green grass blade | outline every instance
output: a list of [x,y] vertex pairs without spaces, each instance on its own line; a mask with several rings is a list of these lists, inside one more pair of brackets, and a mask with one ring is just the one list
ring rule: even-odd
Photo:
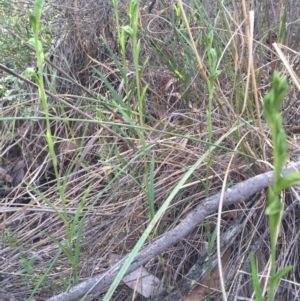
[[253,286],[255,294],[256,300],[257,301],[264,301],[263,295],[262,292],[259,281],[258,274],[256,267],[255,258],[254,260],[254,255],[252,252],[250,255],[251,269],[251,271]]
[[203,161],[227,136],[231,134],[238,129],[242,125],[240,125],[230,130],[226,135],[224,135],[219,139],[218,139],[214,145],[209,148],[185,174],[170,194],[149,224],[148,226],[128,257],[119,273],[110,287],[103,300],[104,301],[109,301],[113,294],[115,290],[121,281],[130,265],[155,226],[156,224],[167,209],[173,199],[187,180],[196,169]]

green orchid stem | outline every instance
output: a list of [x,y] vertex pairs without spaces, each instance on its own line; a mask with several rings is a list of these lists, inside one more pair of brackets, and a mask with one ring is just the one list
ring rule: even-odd
[[[272,87],[271,91],[266,95],[265,95],[263,103],[265,116],[272,135],[272,139],[274,156],[273,162],[274,168],[274,182],[273,186],[269,188],[268,201],[268,206],[266,210],[266,213],[269,217],[271,252],[271,267],[270,280],[268,286],[268,300],[273,301],[274,299],[276,289],[281,279],[291,270],[290,266],[276,272],[276,249],[278,234],[284,208],[284,203],[280,200],[279,195],[281,191],[294,185],[300,185],[300,173],[294,173],[290,175],[282,176],[281,172],[287,161],[288,155],[288,148],[286,135],[282,127],[282,120],[280,112],[288,87],[286,80],[280,78],[279,74],[276,71],[273,76]],[[257,300],[263,300],[262,292],[258,286],[257,277],[257,272],[252,258],[252,269],[254,288]]]

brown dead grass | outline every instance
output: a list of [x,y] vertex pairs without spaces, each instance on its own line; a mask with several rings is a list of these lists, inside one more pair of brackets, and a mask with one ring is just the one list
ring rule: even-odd
[[[77,11],[67,0],[59,6],[55,1],[52,8],[63,16],[55,22],[57,38],[53,52],[47,58],[57,67],[56,94],[76,107],[75,111],[49,96],[50,114],[56,117],[51,124],[59,166],[61,181],[67,178],[65,195],[69,219],[73,219],[77,207],[87,188],[91,188],[83,210],[93,207],[86,220],[81,244],[79,274],[80,281],[109,269],[109,254],[125,255],[130,252],[149,222],[149,210],[147,197],[141,187],[145,186],[145,166],[144,158],[135,159],[142,148],[139,138],[124,126],[133,143],[122,140],[114,127],[108,125],[109,131],[96,122],[99,109],[109,121],[126,125],[124,118],[110,103],[112,97],[105,85],[90,67],[92,65],[103,73],[116,90],[122,90],[121,75],[116,64],[98,36],[103,35],[117,57],[121,60],[112,10],[108,3],[93,1]],[[1,114],[13,118],[1,123],[1,184],[2,188],[0,214],[1,229],[0,250],[0,294],[11,294],[10,300],[24,300],[31,292],[40,276],[51,264],[60,249],[45,233],[50,234],[62,243],[66,240],[65,228],[60,218],[31,187],[36,189],[57,208],[63,211],[45,139],[45,123],[41,120],[15,121],[12,116],[24,116],[25,107],[31,107],[31,117],[43,117],[36,91],[30,92],[27,86],[29,94],[25,99],[11,105],[6,103]],[[155,156],[154,176],[155,208],[159,207],[186,172],[207,149],[208,129],[206,113],[208,97],[206,84],[199,75],[196,62],[191,58],[195,65],[184,69],[186,45],[181,49],[176,33],[168,21],[170,6],[165,3],[149,14],[141,10],[142,59],[149,55],[150,62],[142,79],[143,83],[149,83],[148,99],[145,109],[146,145],[154,144],[145,157],[147,163]],[[267,127],[263,125],[263,134],[255,123],[245,124],[238,133],[227,138],[212,155],[212,162],[204,161],[176,196],[155,229],[157,236],[171,229],[206,196],[220,191],[225,173],[229,172],[228,183],[238,183],[256,174],[269,170],[271,151]],[[253,202],[259,206],[242,233],[226,254],[226,286],[231,301],[236,296],[250,299],[252,291],[248,257],[250,248],[258,244],[257,259],[260,274],[267,275],[269,248],[268,237],[257,243],[268,227],[264,213],[266,194],[264,190]],[[230,52],[229,58],[216,85],[216,103],[213,110],[213,142],[226,133],[237,120],[244,120],[235,104],[236,99],[242,102],[245,85],[247,56],[245,42],[240,35],[236,35],[236,53]],[[201,245],[207,244],[216,224],[217,215],[212,215],[185,239],[161,254],[161,261],[154,259],[146,266],[147,270],[174,287],[201,256]],[[280,286],[277,293],[279,300],[297,300],[299,292],[298,239],[298,206],[291,209],[283,220],[278,247],[279,267],[294,263],[294,270]],[[71,279],[72,271],[66,256],[62,254],[40,289],[36,300],[44,300],[73,284]],[[296,160],[299,147],[293,136],[298,130],[299,104],[298,92],[293,85],[282,113],[291,144],[291,159]],[[265,81],[257,87],[260,96],[269,88],[270,78],[269,70],[278,67],[284,73],[275,52],[269,62],[255,57],[256,69]],[[248,208],[244,203],[224,210],[222,217],[222,234],[241,215],[247,215]],[[177,57],[177,68],[183,73],[192,70],[190,83],[186,86],[164,63],[171,57]],[[299,188],[294,188],[281,195],[287,206],[299,201]],[[133,292],[122,285],[115,294],[114,300],[131,300]],[[33,261],[33,273],[22,272],[21,256]],[[219,284],[214,271],[211,301],[220,298]],[[257,36],[257,46],[270,47],[264,40],[267,32]],[[102,194],[111,180],[129,162],[131,161],[111,187]],[[293,44],[290,37],[289,48],[299,51],[299,30]],[[241,138],[242,143],[229,168],[230,156]],[[120,5],[121,21],[126,19],[126,5]],[[216,30],[226,45],[228,35],[223,30]],[[128,46],[128,71],[132,71],[131,54]],[[228,64],[235,65],[235,75],[227,72]],[[94,119],[87,122],[80,112],[90,115]],[[230,24],[232,33],[236,30],[237,19]],[[213,16],[215,10],[207,4],[206,10]],[[192,32],[195,36],[198,30],[191,21]],[[256,117],[254,110],[247,112],[247,117]],[[241,47],[245,47],[244,55],[238,56]],[[265,142],[263,150],[260,139],[263,135]],[[153,47],[161,47],[160,56]],[[153,235],[148,238],[148,244],[155,239]],[[253,92],[250,88],[249,99],[253,99]],[[95,296],[93,300],[101,300],[101,296]],[[135,300],[144,300],[140,295]]]

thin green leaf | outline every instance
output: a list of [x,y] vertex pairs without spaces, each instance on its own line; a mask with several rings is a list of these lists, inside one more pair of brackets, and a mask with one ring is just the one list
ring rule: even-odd
[[125,33],[126,32],[131,38],[134,34],[134,32],[132,28],[133,27],[131,27],[128,25],[125,26],[123,26],[122,29]]
[[282,211],[284,207],[283,203],[277,198],[275,199],[273,199],[271,203],[268,206],[266,210],[266,214],[268,215],[272,215],[277,214],[281,212],[282,212]]
[[276,185],[278,186],[276,188],[281,191],[282,190],[283,190],[296,185],[300,185],[300,174],[299,172],[295,172],[283,176],[279,178],[279,179]]
[[264,300],[258,276],[258,273],[256,268],[256,264],[253,252],[251,252],[250,256],[251,270],[252,280],[255,296],[256,300],[259,301],[264,301]]
[[274,290],[276,289],[279,284],[279,283],[283,278],[283,277],[291,271],[292,271],[293,267],[293,266],[290,265],[283,268],[283,269],[278,272],[277,273],[271,280],[270,283],[270,288]]
[[59,247],[65,254],[68,258],[71,263],[73,262],[73,258],[72,251],[71,253],[67,247],[66,247],[58,240],[53,236],[47,233],[44,233],[44,234],[57,244]]
[[155,214],[154,203],[154,171],[155,159],[154,152],[153,152],[150,165],[149,177],[148,194],[149,211],[151,220],[153,219]]
[[33,31],[34,34],[36,30],[36,28],[37,22],[35,14],[31,11],[29,11],[29,21]]

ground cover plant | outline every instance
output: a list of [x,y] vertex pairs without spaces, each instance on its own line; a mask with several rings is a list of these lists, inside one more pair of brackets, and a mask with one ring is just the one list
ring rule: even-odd
[[239,300],[254,297],[258,300],[299,300],[298,228],[299,196],[298,175],[294,173],[300,166],[298,141],[300,36],[299,25],[300,11],[296,1],[201,1],[192,0],[166,1],[109,0],[105,1],[0,1],[1,21],[0,58],[0,153],[1,157],[0,174],[1,191],[0,216],[0,300]]

